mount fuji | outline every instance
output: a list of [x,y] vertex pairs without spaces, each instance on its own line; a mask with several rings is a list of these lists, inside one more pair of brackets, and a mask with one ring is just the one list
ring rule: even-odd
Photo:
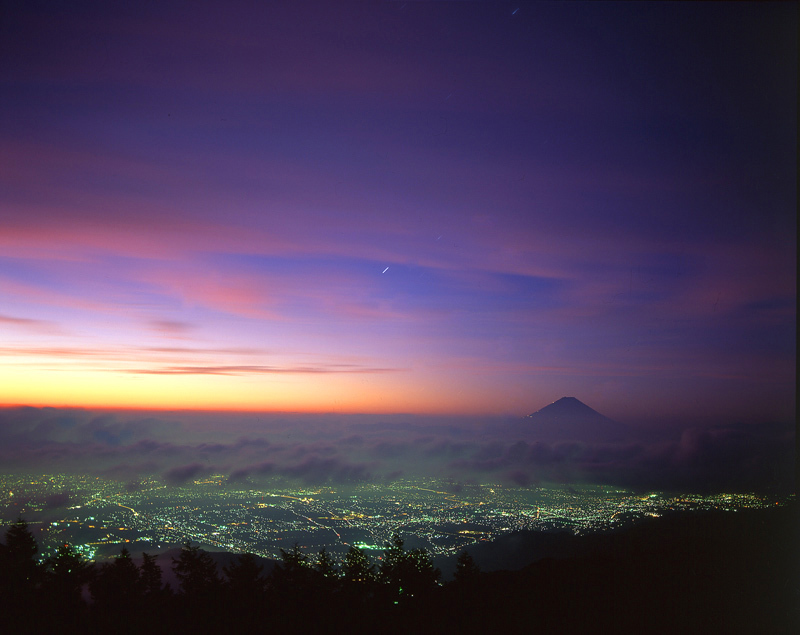
[[549,440],[598,441],[616,442],[630,435],[628,427],[605,416],[573,397],[564,397],[527,416],[521,421],[514,424],[514,432],[526,437],[540,438]]

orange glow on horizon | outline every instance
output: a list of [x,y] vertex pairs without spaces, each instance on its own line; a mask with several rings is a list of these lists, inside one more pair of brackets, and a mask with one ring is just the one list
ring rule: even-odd
[[125,410],[251,412],[291,412],[309,414],[336,413],[463,415],[493,414],[491,394],[472,393],[467,400],[450,386],[415,381],[405,378],[342,373],[305,376],[281,375],[276,378],[205,375],[128,375],[88,371],[80,372],[18,369],[12,372],[0,369],[0,407],[25,406]]

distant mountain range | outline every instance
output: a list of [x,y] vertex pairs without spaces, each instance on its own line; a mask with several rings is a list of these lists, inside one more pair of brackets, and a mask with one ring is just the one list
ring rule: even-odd
[[544,440],[605,441],[620,441],[629,435],[628,427],[601,414],[574,397],[564,397],[529,415],[522,420],[512,425],[513,431],[524,438],[540,438]]

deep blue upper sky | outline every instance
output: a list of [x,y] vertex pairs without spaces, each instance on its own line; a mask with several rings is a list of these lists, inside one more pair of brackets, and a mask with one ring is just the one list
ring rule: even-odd
[[793,417],[795,408],[797,13],[796,3],[521,3],[404,2],[318,3],[59,3],[7,2],[0,23],[0,403],[13,404],[368,412],[524,414],[569,393],[613,417],[766,421]]

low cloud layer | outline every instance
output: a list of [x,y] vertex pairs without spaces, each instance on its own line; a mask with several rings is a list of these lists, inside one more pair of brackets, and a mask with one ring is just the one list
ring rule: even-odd
[[213,474],[223,474],[231,486],[247,481],[279,477],[307,484],[384,483],[401,477],[445,478],[464,483],[497,483],[512,486],[534,486],[547,483],[604,483],[640,490],[717,491],[793,491],[794,453],[794,428],[789,424],[689,426],[657,430],[632,428],[626,438],[609,442],[546,437],[515,419],[477,420],[405,416],[285,415],[248,415],[224,413],[182,413],[145,415],[129,412],[98,413],[84,410],[20,408],[0,410],[0,462],[6,472],[54,473],[63,472],[90,473],[133,483],[140,477],[155,475],[176,487]]

